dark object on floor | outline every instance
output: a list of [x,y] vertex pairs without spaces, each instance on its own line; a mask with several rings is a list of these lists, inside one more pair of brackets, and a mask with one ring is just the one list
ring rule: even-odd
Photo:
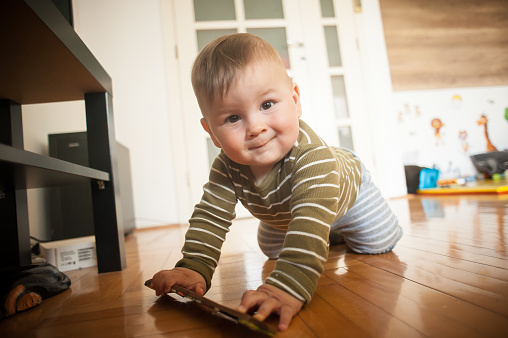
[[[50,238],[46,239],[53,241],[90,236],[95,234],[92,200],[92,188],[89,182],[48,188],[48,199],[46,203],[49,209],[50,225]],[[49,156],[83,166],[89,166],[88,132],[72,132],[74,133],[52,134],[48,135]],[[130,234],[135,226],[135,219],[132,186],[130,153],[128,148],[117,142],[118,177],[119,181],[124,234]]]
[[419,189],[433,188],[437,187],[437,182],[439,175],[439,170],[427,168],[414,165],[407,165],[404,167],[405,171],[407,190],[409,194],[416,194]]
[[13,315],[19,312],[36,306],[44,300],[69,288],[71,282],[68,276],[61,272],[55,267],[49,264],[42,265],[33,265],[10,268],[4,268],[0,269],[0,288],[2,299],[0,310],[0,320]]
[[508,167],[508,150],[498,151],[479,154],[470,156],[474,166],[481,173],[485,173],[490,177],[495,174],[504,172]]
[[420,172],[423,167],[418,166],[414,165],[407,165],[404,167],[405,171],[407,190],[408,194],[416,194],[418,189]]
[[[254,331],[265,334],[265,335],[274,336],[278,330],[271,325],[257,320],[250,315],[242,313],[217,303],[197,294],[178,285],[174,285],[171,291],[183,297],[185,297],[199,304],[202,309],[219,317],[224,318],[243,325]],[[145,282],[145,286],[151,288],[151,279]]]

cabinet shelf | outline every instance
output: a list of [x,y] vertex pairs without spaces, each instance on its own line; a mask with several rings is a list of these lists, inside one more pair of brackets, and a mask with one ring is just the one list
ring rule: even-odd
[[2,44],[2,51],[0,55],[0,99],[6,98],[21,104],[26,104],[83,100],[84,93],[107,92],[112,96],[112,85],[111,78],[58,10],[49,1],[31,0],[22,1],[16,0],[2,0],[0,7],[0,40]]
[[4,175],[14,177],[16,190],[22,188],[27,189],[69,184],[90,182],[91,179],[109,181],[109,174],[105,172],[50,157],[15,148],[7,145],[0,144],[0,165],[1,171],[5,171]]

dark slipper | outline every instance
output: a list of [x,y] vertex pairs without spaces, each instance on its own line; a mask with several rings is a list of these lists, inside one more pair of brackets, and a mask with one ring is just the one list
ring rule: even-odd
[[53,266],[48,263],[43,265],[35,265],[11,268],[0,269],[0,287],[2,298],[0,310],[2,318],[11,316],[18,312],[23,311],[36,306],[43,300],[59,293],[69,288],[71,282],[67,275],[61,272]]

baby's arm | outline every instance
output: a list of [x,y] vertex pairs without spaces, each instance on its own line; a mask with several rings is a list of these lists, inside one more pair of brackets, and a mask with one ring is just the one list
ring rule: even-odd
[[185,268],[178,267],[170,270],[162,270],[153,276],[151,286],[156,292],[157,296],[163,295],[170,292],[173,285],[177,284],[200,295],[204,295],[206,288],[206,282],[202,275],[192,270]]
[[278,288],[268,284],[263,284],[256,290],[250,290],[245,292],[242,297],[241,303],[237,310],[243,313],[249,312],[249,310],[257,310],[257,312],[254,316],[255,319],[262,321],[268,317],[272,313],[277,313],[280,317],[278,329],[281,331],[285,331],[288,327],[293,317],[299,312],[303,305],[303,302]]
[[257,319],[262,320],[272,313],[280,314],[279,328],[281,331],[286,329],[294,316],[299,312],[305,302],[309,302],[317,286],[317,282],[324,270],[324,264],[328,256],[328,238],[331,224],[337,216],[341,217],[353,203],[360,183],[360,163],[350,153],[344,152],[338,161],[328,147],[301,147],[302,153],[295,157],[296,164],[293,169],[290,206],[292,220],[290,221],[284,244],[274,269],[263,285],[255,291],[246,291],[238,310],[245,311],[257,310]]

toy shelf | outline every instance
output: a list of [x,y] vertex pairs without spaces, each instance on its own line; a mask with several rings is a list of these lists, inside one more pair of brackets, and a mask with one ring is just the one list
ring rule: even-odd
[[508,194],[508,180],[503,179],[497,181],[493,180],[477,181],[469,182],[463,185],[454,184],[444,187],[433,188],[425,189],[418,190],[418,194],[429,195],[453,195],[460,194],[458,195],[467,194],[497,194],[499,195]]

